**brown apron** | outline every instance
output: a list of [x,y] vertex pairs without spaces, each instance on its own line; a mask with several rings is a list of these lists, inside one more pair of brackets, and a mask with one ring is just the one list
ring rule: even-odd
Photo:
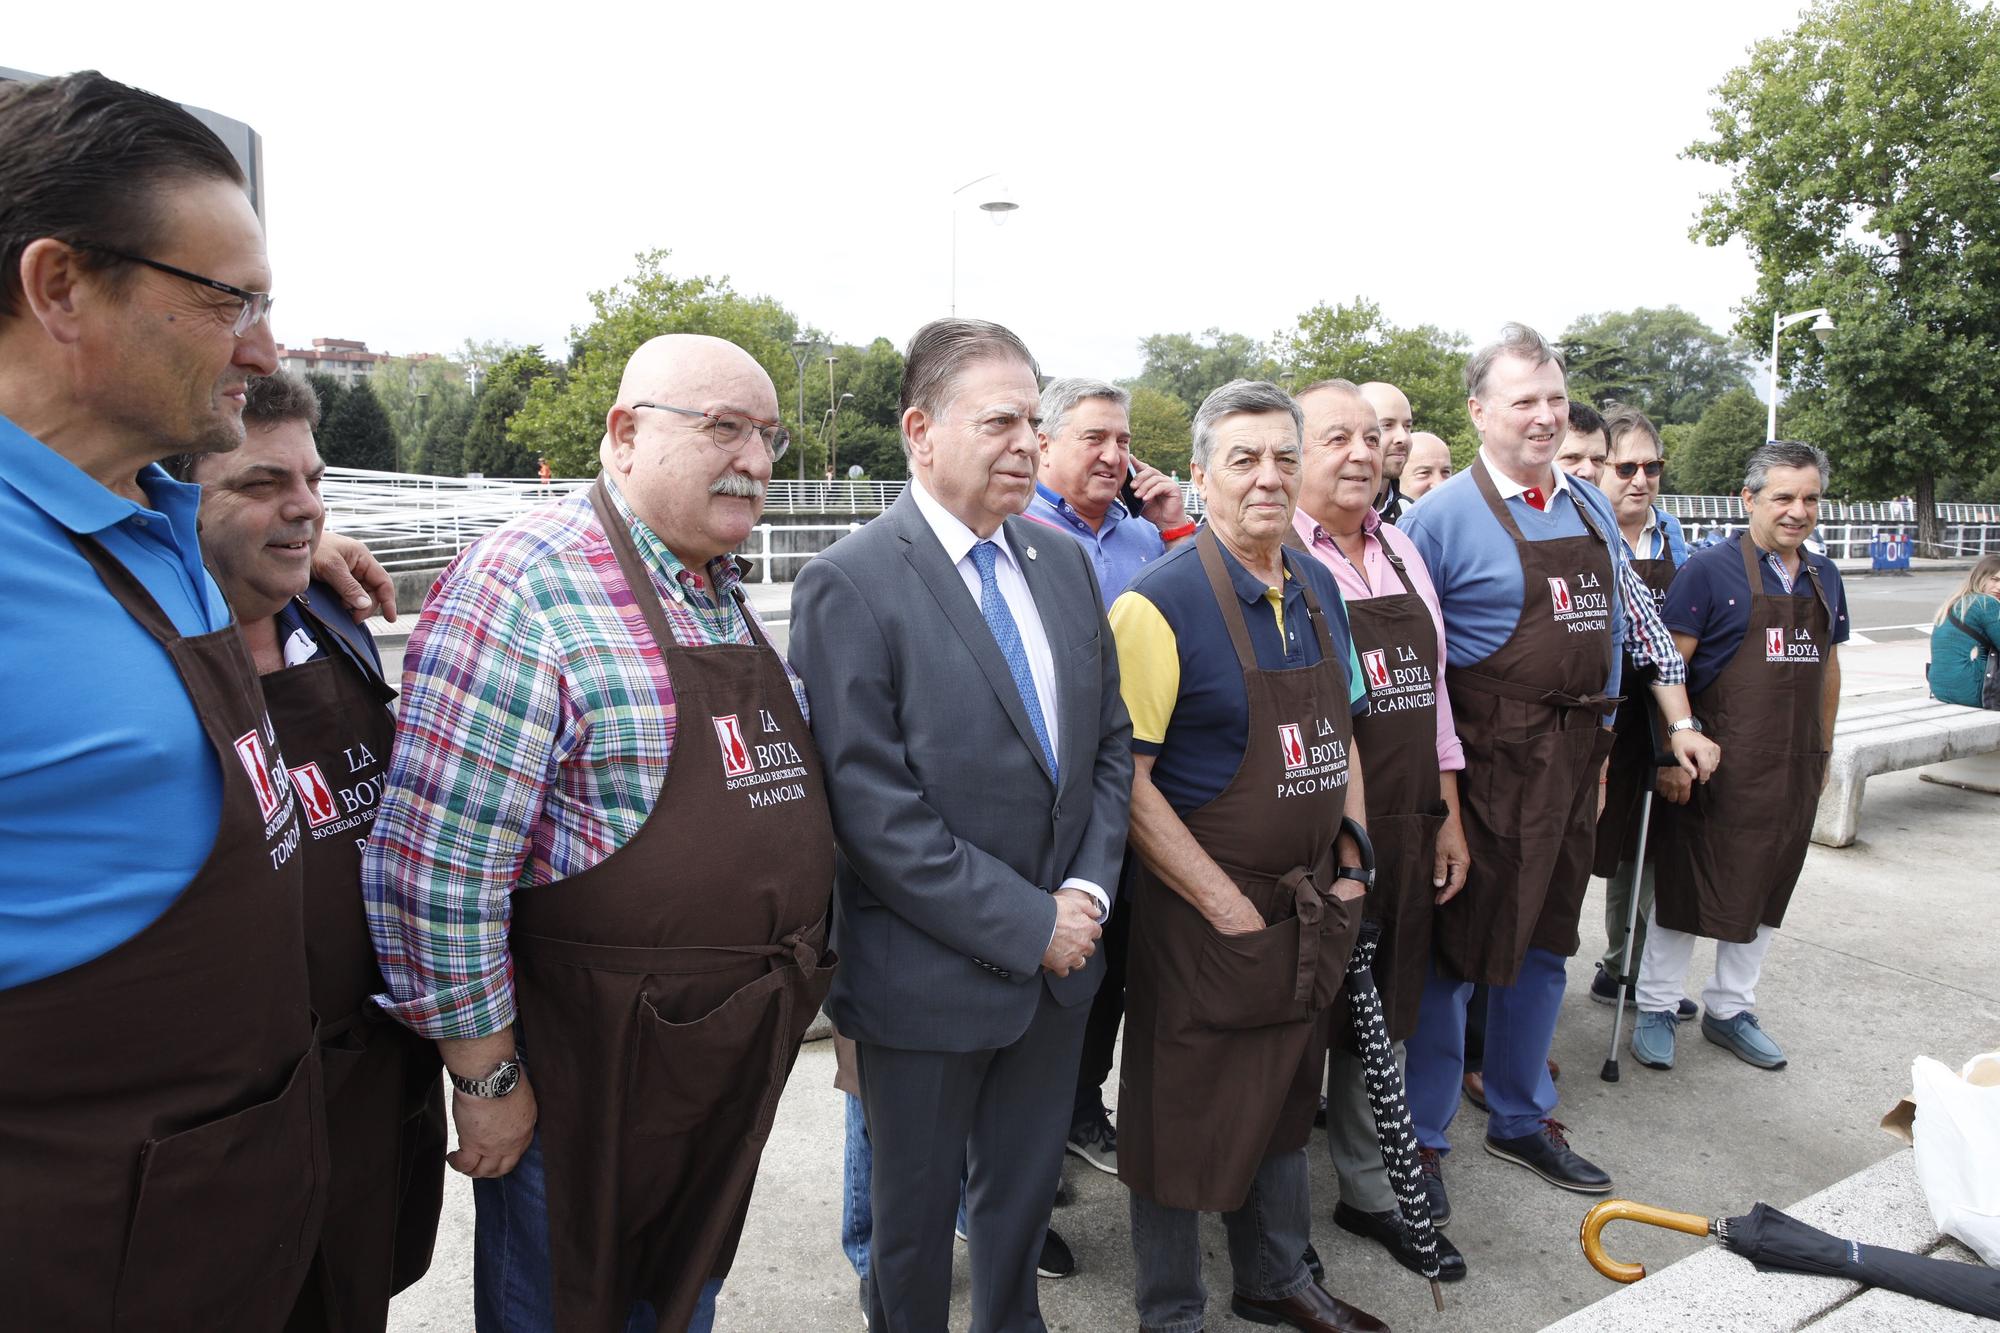
[[782,661],[744,609],[756,643],[689,648],[677,644],[645,566],[601,479],[591,494],[598,518],[672,680],[677,720],[672,760],[652,812],[630,841],[581,875],[514,893],[510,940],[519,999],[521,1047],[538,1098],[552,1249],[555,1325],[567,1333],[622,1329],[635,1299],[649,1301],[662,1331],[685,1329],[703,1284],[726,1274],[733,1259],[762,1150],[801,1041],[829,987],[834,958],[825,946],[835,847],[818,757]]
[[1168,1208],[1224,1212],[1242,1206],[1261,1161],[1306,1145],[1318,1104],[1330,1020],[1362,914],[1333,894],[1334,840],[1341,826],[1347,790],[1350,706],[1346,664],[1335,656],[1320,605],[1306,582],[1304,602],[1320,647],[1321,662],[1313,668],[1260,669],[1213,530],[1204,526],[1196,546],[1241,665],[1248,702],[1248,734],[1243,760],[1226,790],[1181,818],[1200,846],[1232,879],[1270,925],[1245,935],[1223,935],[1139,860],[1134,862],[1132,935],[1119,1104],[1119,1176],[1130,1188]]
[[[1364,901],[1366,920],[1380,922],[1382,932],[1373,970],[1391,1040],[1405,1040],[1414,1030],[1431,952],[1436,840],[1446,815],[1436,757],[1437,633],[1430,609],[1417,592],[1401,557],[1378,536],[1382,553],[1401,582],[1403,591],[1345,601],[1349,625],[1371,702],[1368,714],[1353,721],[1354,735],[1366,757],[1367,828],[1376,857],[1376,883]],[[1352,1052],[1355,1039],[1350,1025],[1336,1018],[1333,1036]]]
[[1578,923],[1592,859],[1597,770],[1612,741],[1601,720],[1619,701],[1604,693],[1614,661],[1612,557],[1595,520],[1578,504],[1586,535],[1527,542],[1480,458],[1470,471],[1490,509],[1515,544],[1525,586],[1515,631],[1497,651],[1473,668],[1449,667],[1446,680],[1466,763],[1460,779],[1460,811],[1472,863],[1467,888],[1436,913],[1439,965],[1445,975],[1482,984],[1511,985],[1530,946],[1572,956],[1578,948]]
[[[1607,878],[1617,873],[1619,863],[1632,861],[1637,853],[1638,817],[1644,793],[1653,789],[1657,774],[1653,733],[1657,710],[1649,691],[1634,688],[1639,674],[1628,652],[1623,675],[1625,695],[1616,716],[1605,791],[1605,804],[1597,819],[1593,875]],[[1671,558],[1632,559],[1630,563],[1651,591],[1656,611],[1662,606],[1676,572]],[[1656,863],[1664,802],[1656,801],[1648,830],[1648,863]]]
[[1662,852],[1656,871],[1655,920],[1671,929],[1736,943],[1750,943],[1759,925],[1779,926],[1804,862],[1829,752],[1821,712],[1832,621],[1827,594],[1809,562],[1801,558],[1801,576],[1812,581],[1814,596],[1766,594],[1753,542],[1746,532],[1739,542],[1752,596],[1748,631],[1726,667],[1691,703],[1707,734],[1722,747],[1727,760],[1706,784],[1697,784],[1688,806],[1667,805]]
[[[221,767],[222,795],[216,841],[205,863],[163,916],[104,956],[0,993],[0,1323],[25,1330],[144,1330],[148,1333],[264,1333],[281,1328],[307,1274],[325,1205],[327,1172],[320,1066],[309,1003],[301,913],[300,824],[253,665],[237,627],[183,637],[136,578],[92,537],[75,540],[114,598],[161,643],[183,682]],[[117,663],[79,664],[106,673],[106,689],[117,689]]]
[[326,648],[326,656],[263,676],[264,697],[285,752],[304,823],[306,949],[313,1007],[318,1014],[332,1177],[318,1256],[288,1328],[346,1333],[385,1328],[390,1297],[423,1275],[429,1263],[441,1208],[446,1140],[440,1062],[435,1045],[382,1015],[371,997],[386,990],[369,936],[360,888],[361,849],[373,824],[393,734],[393,718],[386,705],[396,694],[377,674],[344,652],[339,636],[301,603],[299,608]]

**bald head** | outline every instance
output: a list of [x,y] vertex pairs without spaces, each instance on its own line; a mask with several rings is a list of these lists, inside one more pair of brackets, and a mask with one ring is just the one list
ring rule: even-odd
[[1375,412],[1382,432],[1384,478],[1394,481],[1402,476],[1410,448],[1414,423],[1411,406],[1406,396],[1395,385],[1377,381],[1361,385],[1361,392]]
[[1453,470],[1450,450],[1447,442],[1431,432],[1414,432],[1400,487],[1405,497],[1415,500],[1452,475]]
[[690,570],[696,570],[745,541],[760,514],[774,459],[757,430],[735,430],[727,449],[718,440],[718,417],[745,417],[762,426],[779,420],[778,398],[770,376],[754,358],[731,342],[704,335],[674,334],[652,339],[636,350],[626,364],[615,403],[606,416],[606,437],[600,451],[607,473],[635,513]]

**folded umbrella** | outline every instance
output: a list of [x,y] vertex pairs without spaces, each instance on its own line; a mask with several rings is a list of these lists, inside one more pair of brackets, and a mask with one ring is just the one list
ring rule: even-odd
[[1614,1261],[1603,1250],[1600,1233],[1609,1221],[1624,1219],[1715,1238],[1763,1271],[1795,1272],[1841,1278],[1900,1293],[1986,1318],[2000,1319],[2000,1273],[1981,1264],[1937,1259],[1830,1235],[1760,1202],[1744,1215],[1713,1220],[1614,1199],[1593,1207],[1584,1219],[1580,1236],[1586,1256],[1597,1271],[1619,1282],[1633,1282],[1645,1276],[1645,1266]]

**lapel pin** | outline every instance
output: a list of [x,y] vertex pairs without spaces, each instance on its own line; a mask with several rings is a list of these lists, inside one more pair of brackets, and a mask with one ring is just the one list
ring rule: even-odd
[[1031,561],[1035,560],[1037,557],[1036,549],[1032,546],[1027,546],[1025,549],[1026,558]]

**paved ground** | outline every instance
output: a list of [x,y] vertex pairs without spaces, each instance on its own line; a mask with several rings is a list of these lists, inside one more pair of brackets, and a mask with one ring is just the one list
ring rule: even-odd
[[[1615,1174],[1618,1195],[1706,1215],[1741,1212],[1758,1199],[1786,1205],[1882,1159],[1898,1147],[1875,1123],[1907,1086],[1911,1059],[1929,1053],[1951,1066],[2000,1043],[2000,934],[1991,911],[1996,798],[1921,782],[1910,772],[1870,781],[1858,843],[1846,849],[1812,848],[1788,922],[1770,954],[1757,1008],[1792,1063],[1778,1074],[1755,1070],[1694,1035],[1684,1035],[1676,1071],[1647,1071],[1621,1052],[1622,1082],[1599,1081],[1612,1012],[1586,998],[1590,961],[1603,940],[1601,885],[1594,886],[1554,1052],[1563,1067],[1561,1116],[1578,1148]],[[1466,1107],[1455,1126],[1447,1173],[1457,1215],[1450,1234],[1470,1259],[1472,1277],[1448,1290],[1445,1314],[1431,1313],[1426,1286],[1328,1221],[1337,1191],[1323,1153],[1314,1145],[1316,1238],[1333,1290],[1403,1330],[1535,1330],[1612,1291],[1577,1253],[1576,1228],[1590,1200],[1559,1191],[1479,1151],[1484,1116]],[[784,1096],[735,1269],[722,1298],[717,1326],[726,1330],[860,1329],[853,1277],[838,1247],[842,1097],[832,1089],[832,1050],[822,1043],[807,1047]],[[1083,1333],[1134,1327],[1125,1193],[1115,1180],[1074,1163],[1068,1175],[1077,1200],[1054,1218],[1079,1255],[1079,1275],[1041,1288],[1049,1327]],[[1851,580],[1855,624],[1866,640],[1842,654],[1849,696],[1919,689],[1927,636],[1869,632],[1924,625],[1957,574]],[[433,1274],[395,1302],[394,1330],[470,1330],[470,1190],[455,1176]],[[1205,1231],[1212,1330],[1249,1329],[1227,1313],[1227,1263],[1219,1225]],[[1635,1242],[1654,1269],[1699,1247],[1695,1239],[1645,1229]],[[958,1265],[954,1327],[967,1326],[965,1264]],[[1698,989],[1713,952],[1699,948],[1691,985]]]

